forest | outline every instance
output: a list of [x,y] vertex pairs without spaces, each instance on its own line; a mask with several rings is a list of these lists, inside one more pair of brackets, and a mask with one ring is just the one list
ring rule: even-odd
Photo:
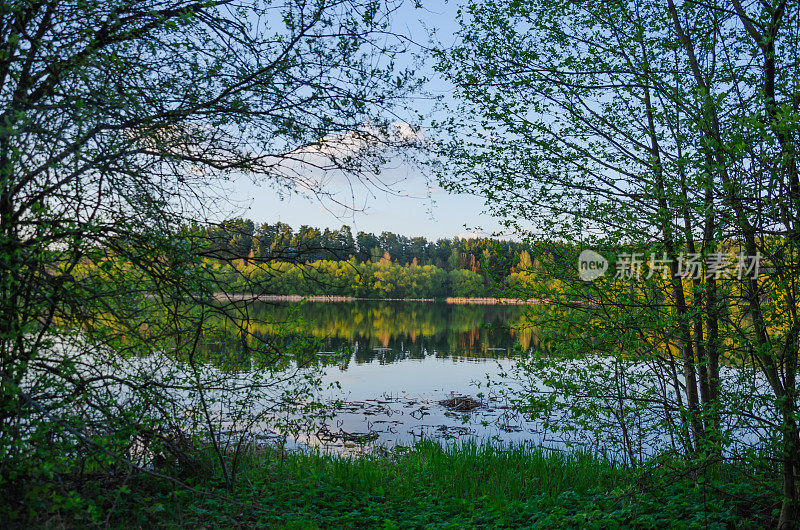
[[[418,0],[0,0],[0,528],[264,527],[269,528],[800,528],[800,2],[785,0]],[[331,227],[406,193],[421,200],[469,196],[467,219],[486,215],[505,236],[428,240],[385,230],[381,234],[314,228],[320,212],[337,213]],[[256,195],[275,208],[256,222],[241,217]],[[302,203],[305,227],[272,222]],[[317,294],[371,299],[310,302],[301,298]],[[447,298],[493,298],[462,307]]]
[[388,232],[377,235],[360,231],[354,236],[347,224],[336,230],[301,226],[296,232],[289,226],[283,223],[257,225],[249,219],[234,219],[202,229],[193,226],[187,229],[198,245],[198,253],[208,259],[211,282],[225,282],[238,292],[283,295],[335,295],[365,298],[430,298],[500,296],[513,293],[528,278],[532,266],[531,247],[527,244],[510,240],[489,238],[444,238],[431,242],[422,237],[408,237]]

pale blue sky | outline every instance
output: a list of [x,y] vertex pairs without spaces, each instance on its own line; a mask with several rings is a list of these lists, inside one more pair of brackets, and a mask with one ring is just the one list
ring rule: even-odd
[[[234,182],[232,188],[235,194],[232,198],[240,207],[238,214],[258,222],[284,222],[297,229],[302,224],[325,228],[338,228],[344,224],[351,226],[353,230],[378,233],[388,231],[408,236],[423,236],[429,239],[458,236],[463,237],[470,232],[479,232],[485,235],[502,229],[497,221],[484,213],[483,199],[474,196],[449,194],[433,183],[427,183],[423,174],[415,168],[404,165],[384,172],[382,176],[389,174],[399,179],[391,186],[397,193],[391,193],[373,188],[355,186],[357,209],[344,208],[331,199],[315,199],[302,194],[291,194],[282,198],[273,188],[253,185],[247,178],[241,178]],[[343,187],[333,183],[328,186],[332,191],[344,192]]]
[[[485,234],[500,231],[500,225],[485,212],[483,200],[475,196],[449,194],[427,179],[421,169],[402,163],[397,163],[381,172],[381,180],[392,183],[393,194],[374,187],[355,186],[352,190],[356,200],[351,199],[351,190],[340,176],[332,176],[327,188],[344,202],[357,205],[356,210],[347,210],[330,200],[319,201],[307,196],[292,194],[283,198],[271,187],[253,185],[248,178],[243,177],[233,181],[231,199],[241,208],[233,214],[250,218],[257,222],[284,222],[296,228],[303,224],[325,228],[338,228],[343,224],[350,225],[354,230],[378,233],[388,231],[408,236],[424,236],[430,239],[458,236],[477,231]],[[444,0],[425,1],[423,8],[414,8],[413,3],[407,2],[398,13],[395,22],[395,31],[411,37],[420,44],[428,44],[428,29],[435,28],[439,40],[447,44],[452,43],[455,30],[457,3]],[[426,89],[435,94],[449,94],[450,88],[425,67],[423,74],[432,79]],[[431,111],[431,101],[421,99],[415,103],[417,113],[426,114]]]

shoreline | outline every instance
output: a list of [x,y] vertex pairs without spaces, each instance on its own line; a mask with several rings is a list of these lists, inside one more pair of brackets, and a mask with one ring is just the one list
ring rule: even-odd
[[395,302],[439,302],[454,305],[533,305],[545,302],[544,300],[534,299],[527,300],[514,298],[482,297],[457,297],[435,298],[373,298],[331,295],[262,295],[243,293],[236,293],[228,294],[216,291],[212,296],[215,301],[224,302],[240,302],[247,301],[270,302],[299,302],[303,301],[314,302],[345,302],[368,301]]

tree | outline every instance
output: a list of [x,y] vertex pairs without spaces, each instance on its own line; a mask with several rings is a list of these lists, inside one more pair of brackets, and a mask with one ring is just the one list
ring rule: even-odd
[[321,251],[325,248],[323,244],[323,235],[319,229],[305,225],[302,225],[291,241],[291,246],[298,254],[299,259],[306,261],[314,261],[320,258]]
[[277,228],[267,223],[264,223],[255,230],[253,241],[253,250],[256,257],[265,258],[269,256],[270,250],[276,238],[277,232]]
[[456,245],[453,245],[447,262],[449,271],[456,270],[460,269],[461,255]]
[[296,253],[291,245],[294,235],[292,228],[287,224],[279,222],[275,226],[275,232],[276,234],[270,249],[271,253],[271,257],[287,260],[293,259],[296,255]]
[[424,264],[430,264],[429,254],[429,247],[431,246],[424,237],[413,237],[410,241],[408,251],[410,256],[415,259]]
[[223,259],[240,259],[249,255],[253,248],[253,237],[255,228],[252,220],[246,219],[233,219],[227,220],[212,228],[211,227],[209,238],[212,242],[211,247],[208,252],[216,254]]
[[452,287],[452,292],[455,297],[478,297],[485,294],[485,288],[483,278],[478,274],[469,270],[455,269],[449,272],[450,283]]
[[517,266],[520,271],[526,271],[532,267],[532,263],[530,255],[528,251],[524,250],[519,253],[519,258]]
[[[205,373],[197,367],[200,338],[214,326],[236,322],[242,337],[263,364],[280,367],[281,353],[247,332],[248,307],[211,304],[208,279],[219,272],[201,259],[206,248],[185,225],[202,225],[225,214],[225,180],[241,172],[287,191],[302,190],[337,201],[314,176],[333,169],[353,177],[380,164],[384,148],[408,144],[387,134],[386,110],[415,85],[409,74],[393,68],[392,56],[402,49],[386,30],[394,4],[360,1],[275,2],[104,0],[96,2],[4,2],[0,11],[0,269],[0,446],[3,487],[36,466],[27,454],[51,455],[57,446],[62,456],[88,452],[101,461],[110,453],[122,458],[124,450],[92,441],[92,432],[118,433],[120,443],[129,447],[152,425],[134,414],[161,416],[162,421],[177,422],[157,400],[167,399],[169,380],[138,380],[118,367],[134,354],[156,353],[189,362],[188,381],[198,390],[208,427],[205,439],[213,442],[228,481],[233,476],[208,414]],[[97,374],[81,362],[92,353],[116,364],[117,369]],[[122,413],[106,392],[112,387],[141,405]],[[57,473],[73,471],[81,459],[69,457],[40,465]],[[247,257],[250,239],[232,235],[230,242]],[[282,226],[271,247],[284,249],[291,236]],[[252,223],[241,230],[252,237]],[[128,353],[107,357],[106,351]]]
[[389,232],[382,232],[378,239],[382,250],[392,255],[395,260],[402,264],[407,262],[407,254],[408,242],[406,237]]
[[[618,361],[634,358],[664,372],[666,387],[681,378],[686,386],[674,385],[671,402],[664,398],[663,414],[677,420],[675,430],[689,458],[719,458],[735,444],[721,422],[720,412],[753,398],[726,393],[720,383],[720,363],[734,364],[754,380],[763,378],[770,390],[770,408],[759,411],[760,425],[772,433],[762,439],[782,463],[783,501],[779,527],[795,527],[798,519],[800,438],[798,434],[796,373],[798,358],[797,288],[793,280],[798,270],[798,177],[797,164],[798,70],[794,60],[800,16],[797,4],[778,0],[762,2],[660,2],[640,0],[596,3],[577,2],[473,0],[462,11],[460,45],[439,52],[441,70],[458,87],[460,118],[450,123],[451,138],[441,148],[450,161],[442,175],[451,190],[479,192],[488,198],[509,227],[528,232],[533,241],[561,245],[541,263],[541,281],[550,291],[537,294],[566,304],[556,319],[546,320],[560,349],[574,352],[588,344]],[[587,249],[640,255],[668,264],[664,280],[607,279],[592,283],[577,281],[577,252]],[[763,257],[766,268],[763,276],[720,276],[708,266],[721,252]],[[680,272],[687,255],[699,256],[704,269],[688,281]],[[583,321],[575,330],[586,340],[557,338],[570,320]],[[741,405],[726,422],[750,413]],[[772,413],[781,418],[776,429],[768,428]]]
[[374,248],[379,247],[379,241],[373,234],[360,231],[356,235],[357,251],[357,260],[362,263],[370,261],[373,254],[372,252]]
[[349,256],[355,255],[356,251],[355,239],[353,237],[350,227],[344,224],[336,233],[334,237],[335,237],[337,256],[338,259],[344,259]]

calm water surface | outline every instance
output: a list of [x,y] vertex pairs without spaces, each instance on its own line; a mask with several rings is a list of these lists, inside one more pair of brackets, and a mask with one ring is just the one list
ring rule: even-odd
[[[254,310],[255,319],[265,322],[282,322],[294,324],[318,339],[318,355],[333,363],[325,369],[323,380],[326,384],[338,382],[342,390],[327,390],[324,397],[343,402],[331,420],[300,436],[299,443],[342,451],[360,450],[362,446],[383,446],[408,445],[423,437],[445,440],[482,439],[503,443],[542,442],[547,438],[535,423],[512,411],[504,399],[486,387],[487,378],[498,382],[501,372],[509,369],[518,350],[538,347],[535,334],[519,327],[524,308],[517,306],[451,305],[440,303],[402,302],[346,302],[342,303],[308,303],[300,306],[264,304]],[[472,411],[454,410],[440,403],[455,396],[468,396],[481,404]]]
[[[451,443],[473,439],[498,444],[523,443],[561,449],[576,443],[589,450],[604,450],[623,456],[617,413],[618,399],[604,395],[581,405],[595,407],[600,422],[595,429],[585,430],[564,415],[553,418],[561,428],[558,433],[548,432],[537,418],[517,413],[497,390],[522,390],[514,380],[502,376],[513,367],[520,352],[542,353],[536,330],[523,326],[525,307],[515,306],[451,305],[438,303],[384,301],[292,304],[249,304],[247,324],[254,334],[272,338],[279,351],[296,346],[324,367],[322,399],[334,405],[332,418],[312,426],[294,440],[301,447],[323,447],[335,452],[352,453],[381,447],[408,446],[424,437]],[[668,449],[674,442],[656,408],[642,410],[627,420],[628,432],[632,434],[631,450],[641,457]],[[646,362],[624,366],[631,385],[626,391],[632,399],[658,391],[658,375]],[[226,334],[209,352],[240,366],[251,361],[244,354],[238,359],[236,334]],[[762,435],[726,416],[726,426],[735,445],[752,446]],[[727,368],[721,371],[723,385],[732,392],[739,383],[739,370]],[[522,393],[551,391],[536,374],[531,374]],[[470,398],[476,407],[470,410],[455,410],[445,402],[461,396]],[[252,434],[275,439],[275,430],[266,425]],[[584,360],[564,361],[564,374],[575,364]],[[592,364],[613,362],[609,358],[593,358]],[[489,387],[486,382],[500,383]]]

